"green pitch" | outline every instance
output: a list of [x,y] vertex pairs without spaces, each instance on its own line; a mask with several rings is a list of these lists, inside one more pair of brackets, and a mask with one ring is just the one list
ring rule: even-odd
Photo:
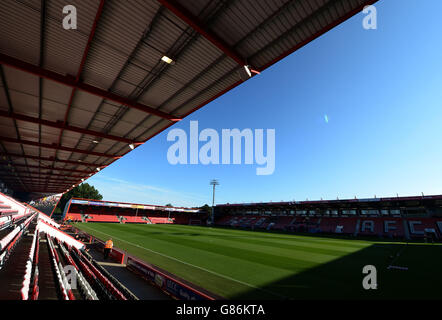
[[[145,261],[158,266],[209,291],[229,299],[342,299],[371,299],[442,298],[442,245],[412,244],[407,245],[403,243],[340,239],[309,236],[304,236],[181,225],[160,225],[77,223],[77,227],[103,240],[113,237],[114,245]],[[362,272],[364,265],[374,265],[377,270],[377,290],[364,290],[362,284],[364,276]],[[386,269],[392,263],[397,266],[408,267],[408,271]]]

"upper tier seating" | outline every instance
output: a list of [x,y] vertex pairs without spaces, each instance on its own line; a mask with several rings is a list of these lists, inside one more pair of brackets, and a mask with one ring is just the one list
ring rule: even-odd
[[442,231],[438,226],[437,222],[442,221],[442,217],[441,219],[431,218],[427,219],[411,218],[407,218],[407,222],[410,232],[410,236],[413,238],[421,238],[425,236],[425,232],[428,231],[434,231],[436,237],[441,238],[442,238]]
[[117,216],[116,215],[104,214],[88,214],[89,219],[88,217],[86,220],[88,222],[120,222]]
[[149,222],[143,218],[145,217],[135,216],[124,216],[125,218],[125,223],[143,223],[145,224]]
[[149,216],[149,220],[154,224],[170,224],[174,222],[170,220],[166,217],[153,217]]
[[292,222],[293,218],[294,217],[288,216],[281,216],[283,217],[278,217],[278,218],[275,223],[271,228],[272,229],[281,230],[283,229]]
[[[390,217],[332,216],[315,217],[301,216],[263,216],[225,215],[216,220],[216,225],[249,228],[265,228],[269,230],[282,230],[302,232],[338,233],[352,235],[387,237],[388,238],[402,238],[407,237],[407,232],[411,238],[420,238],[424,237],[426,233],[434,234],[436,238],[442,239],[442,218],[412,218]],[[263,223],[256,223],[261,220]]]

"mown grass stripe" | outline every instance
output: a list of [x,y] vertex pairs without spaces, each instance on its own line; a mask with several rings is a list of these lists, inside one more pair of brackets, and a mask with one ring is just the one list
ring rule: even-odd
[[[158,266],[178,276],[227,298],[242,299],[280,299],[284,297],[296,298],[333,299],[426,298],[442,298],[442,293],[438,288],[442,287],[442,278],[437,276],[442,268],[442,245],[434,244],[410,243],[395,263],[409,267],[409,272],[387,270],[388,265],[404,243],[387,241],[327,238],[314,235],[298,235],[195,226],[167,225],[88,224],[78,226],[99,237],[103,237],[103,233],[115,238],[115,244],[131,254]],[[363,290],[361,283],[363,278],[362,267],[368,264],[375,265],[378,272],[379,290]],[[316,254],[325,254],[316,262],[306,262],[312,252]],[[117,238],[126,241],[121,243]],[[328,259],[333,255],[336,259]],[[227,277],[240,281],[229,280]]]
[[286,297],[278,293],[263,289],[254,285],[228,276],[193,264],[173,257],[167,255],[142,246],[128,241],[117,237],[115,235],[109,234],[95,229],[93,230],[97,232],[107,236],[111,238],[116,239],[122,242],[124,242],[142,249],[156,254],[167,258],[175,261],[192,267],[212,274],[219,277],[232,281],[236,282],[243,285],[254,289],[263,291],[275,296],[283,298],[287,298]]

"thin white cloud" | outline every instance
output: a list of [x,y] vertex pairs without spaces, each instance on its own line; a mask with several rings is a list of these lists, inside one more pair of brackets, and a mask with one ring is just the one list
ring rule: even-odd
[[134,183],[121,179],[100,175],[91,179],[90,183],[96,186],[105,200],[114,201],[130,202],[163,205],[171,203],[175,206],[199,206],[204,203],[207,199],[197,194],[180,192],[151,185]]

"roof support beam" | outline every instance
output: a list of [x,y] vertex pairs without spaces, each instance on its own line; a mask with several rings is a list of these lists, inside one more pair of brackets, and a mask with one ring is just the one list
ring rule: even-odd
[[[66,190],[64,187],[55,186],[53,187],[49,187],[46,189],[42,189],[43,186],[39,185],[31,185],[30,187],[30,191],[28,192],[32,192],[49,193],[61,193]],[[37,191],[34,190],[39,190]]]
[[188,10],[180,4],[173,0],[159,0],[157,1],[165,7],[180,19],[186,23],[205,38],[219,49],[225,54],[231,58],[240,65],[243,66],[247,65],[247,61],[242,57],[232,48],[227,44],[217,35],[213,32],[209,30],[201,21]]
[[61,121],[51,121],[32,117],[2,110],[0,110],[0,116],[3,117],[23,121],[31,123],[39,124],[50,127],[74,132],[103,138],[113,140],[120,142],[127,143],[127,144],[136,143],[136,141],[129,139],[117,136],[107,134],[97,131],[90,130],[82,128],[69,125]]
[[[9,163],[10,167],[13,167],[35,168],[42,170],[61,171],[89,174],[93,174],[97,171],[93,171],[81,170],[73,169],[59,168],[50,166],[32,165],[18,164],[6,162],[4,163],[1,162],[2,161],[0,158],[0,166],[3,165],[5,168]],[[78,176],[81,177],[83,176]]]
[[[42,189],[51,190],[60,190],[57,192],[62,192],[66,190],[69,186],[67,185],[54,184],[48,183],[47,187],[46,187],[41,183],[36,183],[28,182],[30,183],[25,182],[25,185],[31,189],[37,187],[37,186]],[[12,185],[10,186],[15,186],[13,185]]]
[[[43,190],[52,190],[60,193],[65,191],[69,186],[67,185],[54,184],[48,183],[49,184],[45,186],[44,184],[40,183],[36,183],[28,182],[30,183],[25,183],[28,188],[28,185],[30,190],[31,188],[31,190],[37,187]],[[11,187],[12,187],[16,186],[13,184],[8,185]]]
[[[62,190],[68,187],[67,185],[54,184],[50,184],[48,187],[48,189],[60,189]],[[26,185],[32,187],[39,186],[43,187],[44,185],[44,184],[40,182],[36,183],[27,182]],[[14,182],[10,182],[8,185],[12,187],[17,186],[19,185]]]
[[[25,184],[27,183],[31,183],[51,184],[67,186],[69,185],[76,184],[75,181],[70,182],[72,181],[54,180],[49,180],[41,179],[26,177],[20,177],[20,179],[22,179]],[[3,179],[3,181],[8,182],[12,181],[16,181],[16,179],[12,177],[7,178]]]
[[[101,0],[90,32],[86,46],[83,53],[82,59],[79,66],[76,77],[75,82],[79,82],[81,74],[83,70],[92,41],[93,37],[94,37],[98,22],[104,7],[105,0]],[[72,88],[72,89],[68,104],[66,109],[64,118],[63,125],[66,126],[70,110],[72,106],[74,97],[76,91],[76,87]],[[60,147],[64,129],[62,128],[59,133],[58,144]],[[57,156],[57,152],[56,150],[55,156]]]
[[32,177],[30,176],[31,174],[27,172],[24,173],[28,175],[20,175],[19,172],[15,172],[16,174],[12,172],[1,172],[2,176],[2,179],[8,179],[15,178],[19,177],[24,179],[39,180],[55,180],[61,182],[70,183],[81,180],[81,178],[79,178],[75,179],[75,177],[71,178],[66,177],[62,177],[65,179],[56,178],[52,179],[45,175],[40,175],[39,177],[37,172],[37,177]]
[[52,177],[56,178],[61,177],[69,181],[69,180],[76,181],[83,179],[83,177],[81,176],[69,176],[62,174],[52,174],[54,173],[49,174],[44,172],[30,171],[20,171],[14,170],[16,171],[10,171],[0,172],[0,174],[4,177],[11,177],[11,176],[15,177],[14,173],[17,173],[20,177],[24,178],[26,177],[35,178],[39,177],[37,178],[44,177],[42,178]]
[[53,162],[53,161],[62,163],[66,163],[76,165],[82,165],[94,168],[102,168],[108,166],[106,165],[102,165],[90,163],[75,161],[66,160],[58,159],[52,157],[46,158],[47,157],[33,156],[24,154],[24,155],[20,154],[6,153],[0,153],[0,156],[5,156],[22,158],[38,160],[43,161],[48,161]]
[[52,176],[57,177],[62,177],[67,181],[77,181],[82,179],[84,177],[74,176],[67,176],[63,174],[50,174],[34,172],[30,171],[31,172],[25,171],[0,171],[0,175],[3,177],[15,177],[17,176],[13,173],[17,173],[20,177],[21,178],[31,178],[46,179],[52,177]]
[[[29,185],[29,191],[27,191],[25,192],[30,192],[49,193],[61,193],[65,191],[66,191],[67,186],[55,186],[46,188],[45,189],[43,185]],[[15,189],[15,190],[26,191],[23,189],[17,187],[16,186],[17,190],[14,185],[12,185],[9,187],[14,189]]]
[[0,53],[0,63],[8,66],[37,76],[49,80],[54,81],[59,83],[88,93],[129,107],[175,122],[182,119],[177,118],[172,115],[145,105],[124,97],[76,80],[74,76],[66,76],[34,65],[4,54]]
[[[32,190],[32,188],[29,192],[36,194],[55,194],[64,192],[58,189],[54,190],[49,190],[49,189],[44,191],[40,189],[38,189]],[[23,191],[19,189],[18,189],[16,190]]]
[[33,193],[53,194],[61,193],[65,191],[66,189],[58,187],[52,188],[42,189],[42,186],[38,186],[32,187],[29,188],[29,191],[19,187],[20,186],[15,186],[11,185],[10,188],[15,190],[17,191]]
[[[48,182],[49,188],[58,188],[62,189],[72,186],[68,183],[52,182]],[[27,180],[29,181],[25,181],[26,186],[27,185],[34,186],[38,185],[39,186],[45,186],[46,184],[47,183],[37,181],[33,181]],[[13,185],[12,186],[16,185],[15,182],[16,181],[10,180],[12,181],[6,181],[7,184],[9,182],[9,185]]]
[[108,154],[90,151],[79,149],[59,146],[55,144],[47,144],[26,140],[12,138],[0,136],[0,141],[19,144],[28,145],[39,147],[59,150],[78,153],[89,155],[91,155],[101,157],[105,157],[117,159],[121,157]]
[[37,193],[50,194],[61,193],[64,191],[56,190],[48,190],[44,191],[39,189],[37,189],[29,191],[33,193]]
[[[44,186],[56,187],[57,188],[63,189],[73,186],[71,185],[76,185],[78,184],[73,182],[71,183],[64,183],[57,181],[43,181],[45,182],[34,180],[28,179],[24,179],[23,182],[26,186],[31,186],[35,185]],[[16,180],[4,180],[6,184],[7,183],[10,182],[12,183]]]

